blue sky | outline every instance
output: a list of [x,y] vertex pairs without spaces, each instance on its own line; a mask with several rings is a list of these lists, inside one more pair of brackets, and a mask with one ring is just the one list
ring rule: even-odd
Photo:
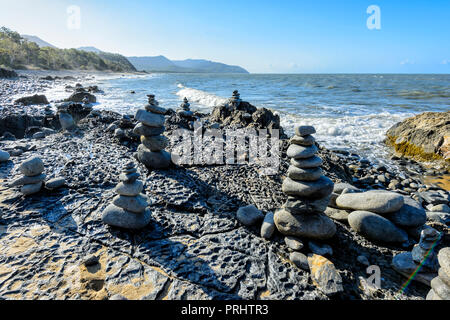
[[[435,0],[431,1],[382,1],[378,0],[340,1],[322,0],[311,1],[289,0],[284,1],[248,0],[232,1],[200,0],[127,0],[71,0],[0,0],[0,24],[22,33],[35,35],[61,48],[85,46],[95,46],[104,51],[115,52],[130,56],[146,56],[163,55],[171,59],[201,58],[242,66],[251,72],[269,73],[450,73],[450,1]],[[381,13],[381,30],[368,30],[366,23],[370,15],[365,12],[370,5],[378,5]],[[80,29],[68,29],[67,7],[77,5],[81,11]]]

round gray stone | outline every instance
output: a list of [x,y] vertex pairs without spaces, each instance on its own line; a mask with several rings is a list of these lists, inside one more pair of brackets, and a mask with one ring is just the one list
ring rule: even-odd
[[41,182],[45,180],[46,176],[45,174],[39,174],[41,175],[27,177],[29,176],[24,176],[13,181],[9,184],[9,187],[13,187],[20,186],[28,184],[35,184]]
[[26,176],[33,176],[40,175],[44,170],[44,165],[43,161],[39,158],[35,156],[30,158],[29,158],[23,162],[22,163],[19,167],[20,172]]
[[295,134],[299,136],[305,136],[315,134],[316,132],[315,128],[312,126],[300,126],[295,128]]
[[295,135],[291,138],[290,143],[290,144],[294,144],[302,146],[311,146],[315,144],[315,139],[312,135],[302,136]]
[[315,145],[309,146],[307,147],[294,144],[291,144],[288,149],[287,152],[287,156],[294,159],[298,160],[299,159],[305,159],[310,158],[315,155],[318,151],[318,149]]
[[249,206],[242,207],[238,209],[237,213],[237,217],[239,221],[243,224],[247,226],[249,226],[253,225],[264,218],[264,214],[253,205],[249,205]]
[[308,260],[307,256],[302,253],[298,252],[291,252],[289,256],[289,260],[294,263],[297,267],[306,271],[307,271],[311,270],[309,268]]
[[153,113],[164,115],[167,113],[167,109],[155,105],[151,105],[149,104],[145,106],[146,111]]
[[161,169],[168,168],[171,164],[171,154],[163,150],[158,152],[153,152],[151,151],[141,144],[138,148],[137,156],[140,162],[144,164],[147,168]]
[[350,212],[345,210],[328,207],[325,211],[324,213],[329,217],[335,220],[342,222],[348,222],[348,217],[350,213]]
[[136,112],[135,119],[145,125],[151,127],[162,127],[164,126],[165,118],[163,115],[149,112],[141,109]]
[[331,195],[333,188],[334,184],[332,180],[327,177],[323,176],[318,180],[310,182],[302,181],[295,181],[287,177],[283,182],[282,187],[282,192],[289,196],[298,197],[307,197],[311,199],[321,199]]
[[133,132],[133,133],[139,136],[157,136],[161,134],[165,131],[165,127],[164,126],[155,128],[153,127],[149,127],[141,123],[139,123],[134,127]]
[[366,211],[353,211],[348,217],[348,221],[352,229],[363,236],[371,240],[391,243],[402,243],[408,241],[408,235],[404,230],[400,229],[387,219],[377,214]]
[[142,144],[151,151],[153,152],[157,152],[163,150],[168,147],[169,143],[169,139],[165,136],[161,135],[157,136],[147,136],[149,137],[142,136],[141,139]]
[[439,251],[438,256],[439,266],[440,264],[441,268],[446,268],[444,269],[450,270],[450,247],[445,247]]
[[5,162],[9,160],[10,156],[11,155],[7,152],[2,150],[0,150],[0,163],[3,162]]
[[333,221],[324,214],[302,215],[294,215],[286,210],[282,209],[275,211],[274,220],[278,230],[284,235],[309,238],[314,239],[325,240],[333,237],[336,232],[336,227]]
[[27,184],[21,187],[21,193],[25,195],[25,196],[30,195],[37,193],[41,190],[42,186],[43,183],[41,182],[33,184]]
[[420,203],[407,196],[404,196],[404,204],[399,211],[394,212],[385,216],[395,224],[402,227],[417,227],[421,226],[425,224],[427,219],[426,212],[422,207]]
[[66,181],[64,177],[56,177],[46,182],[45,185],[46,188],[52,190],[57,189],[63,187],[66,183]]
[[360,192],[360,189],[348,183],[336,183],[334,186],[333,192],[340,195],[345,189],[349,189],[351,191],[356,192]]
[[450,287],[445,284],[439,277],[437,277],[432,280],[431,281],[431,286],[433,290],[438,296],[444,300],[450,300]]
[[126,183],[122,182],[117,185],[114,190],[115,193],[120,195],[129,196],[135,196],[139,195],[142,191],[144,186],[142,181],[138,180],[134,181],[136,182],[130,183]]
[[325,211],[330,201],[330,195],[321,199],[312,200],[308,198],[300,197],[289,197],[285,204],[284,203],[283,208],[289,211],[293,214],[302,214],[321,213]]
[[270,213],[267,213],[263,221],[261,228],[261,237],[265,239],[269,239],[272,237],[275,230],[274,216],[273,212],[268,212]]
[[369,192],[355,193],[348,193],[340,195],[336,200],[337,206],[343,209],[355,210],[368,211],[381,214],[392,213],[401,209],[404,204],[404,200],[403,196],[393,192],[377,191],[367,191]]
[[299,168],[314,168],[322,166],[323,162],[323,161],[320,157],[316,156],[313,156],[313,157],[305,159],[297,160],[292,158],[290,163],[292,163],[290,164]]
[[299,239],[295,237],[291,236],[286,236],[284,239],[285,244],[291,249],[295,251],[300,251],[304,246],[303,242]]
[[135,213],[127,211],[121,208],[111,204],[103,211],[102,220],[105,224],[112,226],[117,227],[128,229],[141,229],[148,225],[151,219],[151,212],[148,208],[142,213]]
[[320,167],[316,168],[306,168],[302,169],[292,165],[288,168],[287,176],[293,180],[306,181],[315,181],[319,179],[323,174],[323,170]]

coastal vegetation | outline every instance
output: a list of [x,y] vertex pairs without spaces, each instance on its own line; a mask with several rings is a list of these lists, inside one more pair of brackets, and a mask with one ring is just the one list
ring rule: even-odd
[[79,70],[102,71],[125,72],[135,72],[136,70],[132,64],[122,55],[102,52],[100,53],[88,52],[75,49],[61,49],[49,47],[40,47],[35,43],[27,40],[18,33],[5,27],[0,27],[0,66],[16,69],[33,69],[56,70]]

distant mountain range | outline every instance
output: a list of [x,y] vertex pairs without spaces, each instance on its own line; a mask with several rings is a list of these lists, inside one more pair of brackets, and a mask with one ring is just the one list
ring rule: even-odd
[[28,35],[22,35],[21,34],[22,38],[29,40],[28,41],[36,43],[39,47],[46,47],[57,48],[57,47],[43,40],[36,36]]
[[[241,67],[200,59],[170,60],[164,56],[144,57],[125,57],[117,54],[113,54],[105,52],[93,46],[84,46],[76,49],[82,51],[95,53],[103,58],[116,61],[126,65],[128,64],[133,66],[136,70],[150,72],[163,72],[186,73],[249,73],[248,71]],[[30,41],[34,42],[40,47],[49,47],[56,48],[56,47],[36,36],[24,35],[21,36]]]

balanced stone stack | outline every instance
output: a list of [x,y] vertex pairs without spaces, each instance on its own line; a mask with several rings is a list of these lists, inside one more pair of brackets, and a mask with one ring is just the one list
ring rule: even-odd
[[441,235],[438,231],[430,227],[429,227],[422,230],[419,243],[414,246],[412,252],[405,252],[395,255],[392,261],[392,268],[409,279],[414,273],[415,275],[412,279],[425,284],[429,286],[432,279],[437,276],[439,265],[436,253],[432,249],[437,244],[440,239]]
[[405,245],[409,245],[408,233],[416,230],[424,225],[426,221],[426,213],[421,204],[409,197],[394,192],[390,192],[382,190],[373,190],[365,192],[344,192],[336,198],[336,206],[340,209],[352,211],[348,216],[348,222],[353,230],[370,240],[391,243],[399,243]]
[[9,186],[12,187],[21,186],[21,193],[26,196],[34,194],[40,191],[46,176],[43,172],[44,172],[44,163],[40,158],[36,157],[31,157],[23,162],[19,167],[19,170],[24,176],[11,182]]
[[185,97],[182,104],[181,104],[179,109],[177,110],[177,114],[181,116],[182,117],[190,117],[194,114],[193,113],[190,109],[190,105],[187,98]]
[[311,135],[316,132],[313,126],[301,126],[296,128],[296,135],[291,139],[287,154],[292,161],[287,173],[287,177],[283,182],[282,191],[289,197],[282,209],[276,211],[274,218],[277,227],[280,232],[285,235],[310,238],[313,239],[328,239],[334,236],[336,232],[336,227],[333,221],[323,213],[329,204],[334,185],[332,180],[324,176],[321,167],[322,163],[322,159],[316,155],[318,149],[315,144],[315,138]]
[[114,191],[117,195],[113,200],[113,201],[103,212],[102,221],[107,224],[112,226],[129,229],[141,229],[149,224],[151,217],[151,213],[148,207],[147,198],[140,193],[143,191],[143,182],[137,179],[140,177],[133,162],[128,163],[119,177],[121,182],[117,185]]
[[169,144],[168,138],[162,135],[165,129],[164,125],[165,119],[166,109],[159,107],[159,103],[155,99],[155,95],[148,95],[148,105],[146,105],[145,110],[138,110],[135,116],[135,119],[140,122],[134,129],[134,133],[139,136],[141,136],[141,145],[138,146],[137,159],[147,167],[157,169],[163,169],[169,167],[171,163],[171,155],[164,150]]
[[450,247],[445,247],[439,251],[438,256],[438,261],[440,266],[438,272],[438,276],[434,278],[431,282],[431,286],[432,288],[425,299],[430,300],[450,300]]
[[230,100],[230,106],[235,109],[239,106],[241,102],[240,95],[238,91],[239,90],[235,90],[232,95],[232,98]]

